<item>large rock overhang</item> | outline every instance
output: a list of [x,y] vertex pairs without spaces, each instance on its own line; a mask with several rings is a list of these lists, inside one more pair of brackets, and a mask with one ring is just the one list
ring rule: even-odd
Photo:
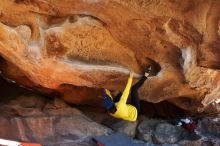
[[157,63],[161,69],[156,76],[150,77],[144,84],[139,91],[141,99],[146,101],[155,103],[166,100],[184,109],[192,111],[201,111],[220,97],[220,75],[219,71],[220,67],[220,39],[219,32],[220,2],[212,0],[208,1],[204,0],[196,0],[176,1],[166,0],[162,1],[158,0],[149,1],[87,0],[65,0],[61,1],[57,0],[1,0],[0,5],[0,54],[3,59],[1,66],[2,73],[20,83],[33,88],[43,88],[66,92],[65,88],[75,91],[71,86],[84,88],[95,89],[97,94],[101,93],[101,88],[107,88],[113,90],[123,90],[130,71],[135,72],[135,83],[143,74],[146,66],[153,63]]

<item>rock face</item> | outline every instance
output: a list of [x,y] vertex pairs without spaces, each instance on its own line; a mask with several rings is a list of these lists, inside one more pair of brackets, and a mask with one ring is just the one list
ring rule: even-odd
[[170,124],[164,123],[160,124],[158,124],[155,131],[155,134],[154,138],[157,143],[175,143],[180,140],[183,136],[183,133],[186,131],[180,127],[174,126]]
[[111,130],[93,121],[81,113],[80,111],[65,104],[62,100],[56,99],[53,101],[48,101],[41,97],[37,96],[21,96],[5,104],[1,102],[0,131],[0,137],[2,138],[19,141],[28,142],[34,142],[39,143],[50,146],[59,145],[67,146],[72,145],[82,145],[86,146],[95,145],[91,140],[92,137],[109,133]]
[[117,132],[125,134],[130,137],[134,138],[136,134],[136,128],[138,123],[137,121],[135,122],[131,122],[118,119],[108,118],[106,119],[104,119],[103,124]]
[[163,143],[171,144],[176,143],[180,140],[185,136],[186,132],[183,128],[175,126],[170,124],[165,121],[153,119],[146,119],[140,123],[137,129],[138,129],[138,135],[137,135],[139,139],[159,144],[165,144]]
[[138,134],[139,135],[137,135],[139,139],[145,140],[149,142],[153,142],[153,138],[154,132],[156,128],[156,126],[162,122],[164,122],[159,120],[153,119],[148,119],[150,120],[145,120],[139,124],[138,129],[137,127]]
[[139,123],[137,130],[137,138],[141,140],[147,141],[149,143],[162,145],[166,145],[171,146],[169,145],[177,146],[175,145],[182,146],[189,146],[187,145],[194,146],[219,146],[220,142],[219,129],[219,115],[214,116],[216,117],[205,117],[201,119],[198,120],[198,127],[194,130],[196,131],[189,131],[183,127],[178,126],[172,122],[178,121],[177,119],[170,121],[163,120],[157,119],[145,119]]
[[205,118],[200,121],[197,129],[196,130],[197,133],[204,137],[208,137],[207,139],[211,137],[214,139],[215,137],[216,143],[217,141],[220,145],[220,118],[219,116],[215,118],[211,117],[209,117]]
[[[212,0],[186,0],[182,1],[164,0],[80,0],[4,0],[0,0],[0,54],[1,58],[0,67],[3,75],[15,81],[19,84],[27,86],[44,92],[57,91],[68,101],[74,103],[88,103],[98,100],[98,96],[101,95],[101,88],[107,88],[113,90],[123,90],[130,69],[137,74],[135,76],[137,80],[143,73],[146,65],[157,63],[161,68],[157,75],[148,79],[140,90],[141,99],[146,101],[155,103],[166,100],[186,110],[193,111],[202,111],[210,104],[220,97],[220,38],[219,34],[220,8],[220,1]],[[77,93],[84,91],[79,97]]]

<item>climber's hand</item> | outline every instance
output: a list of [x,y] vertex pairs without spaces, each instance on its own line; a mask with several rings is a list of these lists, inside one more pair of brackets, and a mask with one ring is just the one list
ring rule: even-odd
[[147,77],[150,75],[149,73],[145,72],[144,76]]
[[155,76],[156,74],[155,75],[155,71],[153,67],[154,66],[148,65],[146,69],[145,70],[145,76],[147,77],[151,76]]
[[134,74],[131,70],[130,73],[130,77],[133,78]]

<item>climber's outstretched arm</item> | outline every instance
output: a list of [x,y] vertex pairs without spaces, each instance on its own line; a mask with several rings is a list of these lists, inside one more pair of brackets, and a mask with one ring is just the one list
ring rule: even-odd
[[130,75],[128,79],[127,84],[123,92],[120,100],[119,103],[123,103],[126,104],[128,98],[132,83],[133,77],[133,73],[130,73]]

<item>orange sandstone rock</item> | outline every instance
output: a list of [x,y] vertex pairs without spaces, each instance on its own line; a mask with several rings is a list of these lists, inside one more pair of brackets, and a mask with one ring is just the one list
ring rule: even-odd
[[[80,103],[80,97],[77,97],[77,92],[86,101],[87,95],[90,103],[90,99],[97,100],[95,95],[101,95],[101,88],[107,88],[113,90],[123,90],[130,70],[133,71],[137,80],[143,73],[145,67],[153,61],[159,64],[161,68],[160,72],[154,77],[150,77],[140,89],[140,95],[142,100],[155,103],[166,100],[184,109],[192,111],[201,111],[210,104],[220,97],[220,75],[219,71],[220,67],[220,37],[219,32],[220,10],[220,2],[215,0],[187,0],[183,1],[163,0],[69,0],[0,0],[0,55],[5,61],[1,62],[1,69],[3,74],[17,81],[21,84],[34,88],[44,88],[59,91],[69,102]],[[68,89],[63,90],[63,85],[69,85]]]

